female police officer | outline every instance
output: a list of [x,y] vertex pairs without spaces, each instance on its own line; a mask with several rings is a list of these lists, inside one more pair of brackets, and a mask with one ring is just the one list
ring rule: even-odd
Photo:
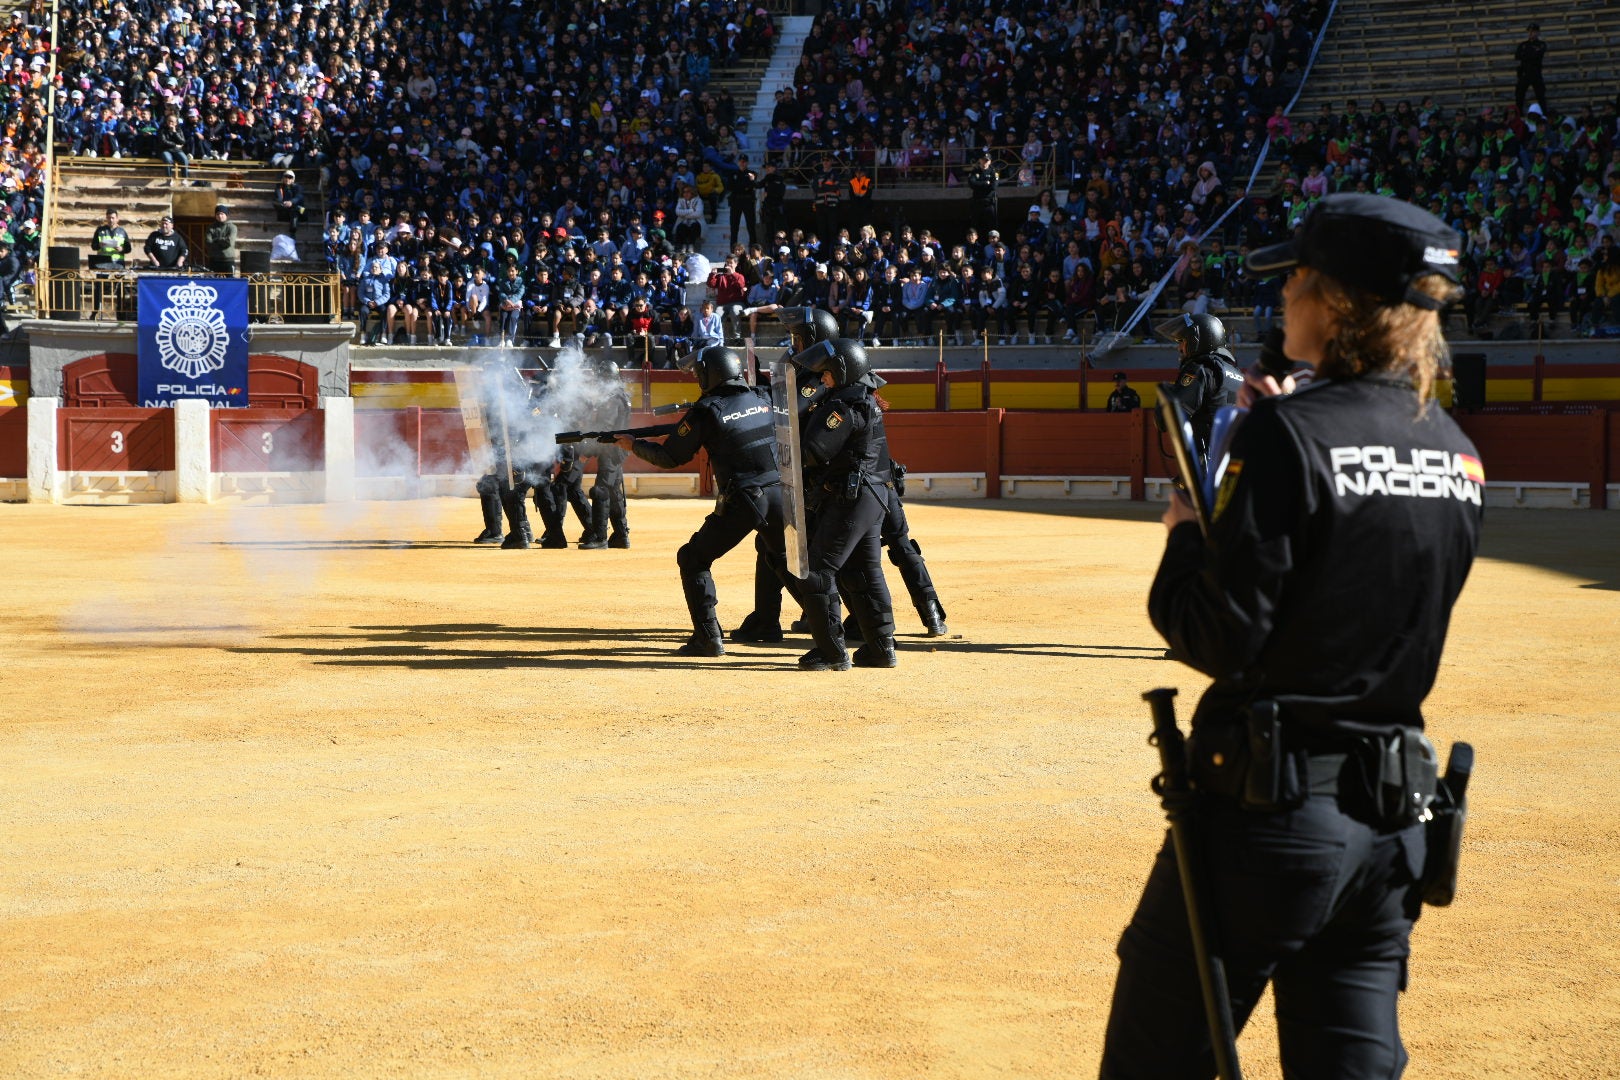
[[[1283,1072],[1309,1078],[1399,1077],[1406,1061],[1396,1022],[1425,843],[1410,794],[1433,782],[1432,748],[1424,761],[1421,704],[1434,682],[1451,609],[1476,553],[1484,478],[1473,445],[1428,398],[1445,349],[1437,313],[1456,294],[1458,237],[1437,218],[1409,204],[1376,196],[1335,194],[1312,209],[1291,241],[1252,253],[1247,264],[1259,274],[1292,270],[1285,287],[1286,354],[1317,368],[1310,387],[1280,397],[1276,381],[1249,376],[1254,407],[1239,430],[1205,541],[1183,501],[1167,510],[1168,542],[1148,603],[1153,624],[1189,664],[1215,679],[1195,713],[1189,767],[1199,793],[1197,825],[1212,921],[1240,1027],[1269,980],[1274,985]],[[1208,1077],[1215,1073],[1175,861],[1167,843],[1117,949],[1121,960],[1100,1073],[1106,1078]],[[1258,738],[1279,744],[1278,769],[1261,772]]]

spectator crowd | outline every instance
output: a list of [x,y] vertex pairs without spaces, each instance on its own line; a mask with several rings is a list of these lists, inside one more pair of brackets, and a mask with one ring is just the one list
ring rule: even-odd
[[0,314],[11,298],[11,288],[25,277],[38,260],[46,174],[46,103],[51,45],[49,8],[40,0],[10,11],[0,32],[0,147]]
[[[66,153],[163,157],[182,179],[195,159],[264,160],[289,169],[320,169],[324,194],[323,247],[366,338],[554,343],[566,328],[663,363],[677,346],[751,333],[774,307],[818,304],[871,343],[937,338],[1076,339],[1086,321],[1117,328],[1167,273],[1161,306],[1244,314],[1263,333],[1280,302],[1275,283],[1250,279],[1241,266],[1245,249],[1282,238],[1325,193],[1360,190],[1391,193],[1429,206],[1465,234],[1468,323],[1485,332],[1500,309],[1521,303],[1593,334],[1620,320],[1620,265],[1612,262],[1620,172],[1614,103],[1549,117],[1541,104],[1446,112],[1431,103],[1328,107],[1309,117],[1286,115],[1329,5],[1322,0],[1216,4],[1202,0],[1114,3],[829,0],[814,23],[791,86],[778,93],[769,132],[749,134],[715,73],[740,57],[769,51],[776,27],[746,0],[434,4],[424,0],[290,2],[84,0],[62,14],[57,137]],[[883,215],[872,192],[923,170],[965,190],[972,213],[946,236]],[[706,279],[715,307],[694,317],[686,307],[688,255],[719,222],[725,202],[733,257]],[[790,222],[782,200],[790,178],[813,189],[815,221]],[[1255,192],[1241,193],[1269,138],[1271,162]],[[25,25],[11,45],[33,57],[40,36]]]

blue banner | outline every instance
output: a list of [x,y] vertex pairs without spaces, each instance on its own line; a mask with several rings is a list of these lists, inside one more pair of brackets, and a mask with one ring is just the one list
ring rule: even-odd
[[248,403],[247,377],[248,355],[248,281],[243,278],[208,278],[142,277],[138,282],[138,400],[140,407],[170,407],[179,398],[209,399],[212,407],[246,407]]

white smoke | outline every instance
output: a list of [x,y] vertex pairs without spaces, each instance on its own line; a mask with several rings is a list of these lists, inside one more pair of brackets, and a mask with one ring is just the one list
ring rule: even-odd
[[[606,360],[590,361],[578,345],[571,344],[563,349],[543,378],[543,385],[532,386],[520,375],[514,362],[503,371],[497,369],[498,361],[482,370],[485,401],[497,407],[487,419],[491,427],[491,438],[497,438],[498,413],[504,413],[515,463],[545,466],[554,463],[559,455],[555,437],[559,432],[578,430],[602,430],[612,426],[612,407],[619,399],[624,383]],[[593,441],[580,447],[588,455],[601,446]]]

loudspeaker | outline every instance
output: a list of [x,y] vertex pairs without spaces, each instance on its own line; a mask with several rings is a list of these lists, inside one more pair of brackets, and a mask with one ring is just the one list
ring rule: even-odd
[[1486,354],[1468,353],[1453,354],[1452,362],[1454,382],[1453,391],[1453,407],[1468,410],[1482,409],[1486,402]]
[[250,250],[241,250],[240,255],[240,268],[242,275],[270,273],[270,255],[268,251]]
[[78,271],[81,266],[81,252],[76,246],[49,246],[47,253],[48,268],[53,271]]

